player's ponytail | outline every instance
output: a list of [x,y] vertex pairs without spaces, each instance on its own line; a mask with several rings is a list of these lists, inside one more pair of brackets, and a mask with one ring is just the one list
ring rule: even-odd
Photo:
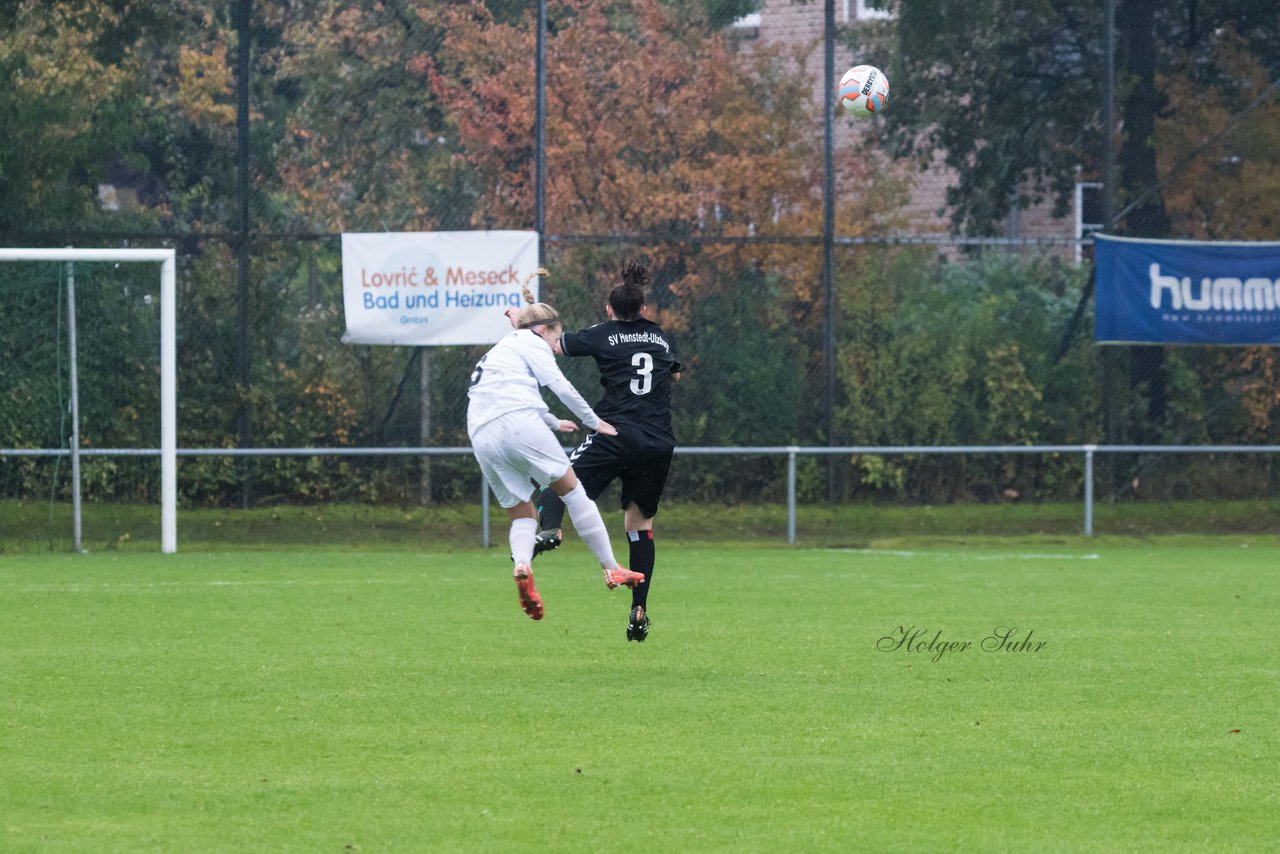
[[651,276],[647,267],[632,259],[628,261],[621,272],[622,284],[615,286],[609,294],[609,303],[617,320],[629,321],[638,319],[645,304],[645,289],[651,282]]
[[516,324],[518,329],[526,329],[538,325],[560,325],[558,312],[548,304],[537,302],[529,286],[534,276],[544,276],[548,274],[545,268],[539,267],[537,271],[522,284],[522,294],[528,304],[519,311]]

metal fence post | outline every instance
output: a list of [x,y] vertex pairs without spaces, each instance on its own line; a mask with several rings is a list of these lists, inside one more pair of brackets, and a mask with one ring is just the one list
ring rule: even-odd
[[1092,538],[1093,532],[1094,477],[1094,453],[1097,449],[1097,445],[1084,445],[1085,456],[1084,475],[1084,536]]
[[482,529],[482,547],[486,549],[490,547],[490,516],[489,487],[482,473],[480,481],[481,485]]
[[73,549],[75,553],[82,553],[82,501],[80,431],[78,388],[77,324],[74,262],[67,262],[65,266],[66,275],[68,372],[69,390],[69,411],[71,422],[71,435],[70,439],[73,533]]
[[796,541],[796,486],[797,464],[797,453],[799,449],[797,446],[789,446],[787,450],[788,457],[787,476],[787,500],[788,516],[787,533],[789,545],[794,545]]

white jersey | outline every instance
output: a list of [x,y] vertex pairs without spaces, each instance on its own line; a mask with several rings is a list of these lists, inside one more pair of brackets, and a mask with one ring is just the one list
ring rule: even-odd
[[556,363],[550,345],[530,329],[513,331],[501,340],[477,363],[470,380],[467,424],[468,434],[472,436],[479,427],[506,413],[527,409],[533,409],[547,426],[555,430],[560,420],[551,414],[539,391],[542,386],[549,388],[587,428],[595,429],[600,420],[591,407],[566,378]]

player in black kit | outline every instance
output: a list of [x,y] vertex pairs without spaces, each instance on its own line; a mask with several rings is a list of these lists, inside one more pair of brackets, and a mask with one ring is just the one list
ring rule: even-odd
[[[621,480],[621,502],[629,545],[630,570],[645,575],[645,581],[633,587],[626,639],[644,642],[650,626],[646,603],[655,561],[653,523],[667,478],[675,443],[671,418],[672,383],[682,371],[670,334],[645,317],[645,288],[652,282],[649,270],[632,259],[621,272],[622,282],[611,290],[606,309],[610,320],[579,331],[563,333],[560,344],[564,356],[593,356],[598,366],[604,394],[594,410],[617,429],[617,437],[591,433],[569,456],[588,497],[595,500],[615,478]],[[553,490],[544,489],[539,499],[540,529],[534,554],[558,547],[565,507]]]

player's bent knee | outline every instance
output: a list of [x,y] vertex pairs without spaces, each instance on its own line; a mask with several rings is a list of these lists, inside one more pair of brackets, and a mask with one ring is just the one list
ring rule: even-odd
[[562,498],[579,485],[579,481],[572,467],[570,467],[561,477],[551,482],[549,486],[556,494]]

